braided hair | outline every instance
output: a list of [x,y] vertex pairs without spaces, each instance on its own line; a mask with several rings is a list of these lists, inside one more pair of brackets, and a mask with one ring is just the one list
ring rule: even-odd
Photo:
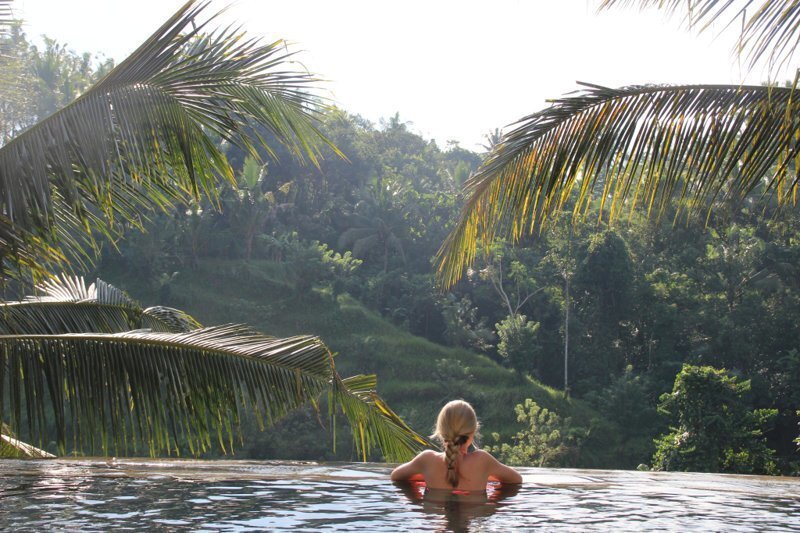
[[471,435],[477,433],[479,426],[475,412],[470,404],[462,400],[454,400],[445,405],[440,412],[437,419],[436,430],[432,437],[442,442],[447,468],[447,477],[449,482],[454,488],[458,486],[459,479],[458,472],[462,446],[468,442]]

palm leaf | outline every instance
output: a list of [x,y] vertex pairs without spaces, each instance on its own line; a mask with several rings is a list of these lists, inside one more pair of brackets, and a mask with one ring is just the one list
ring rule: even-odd
[[486,246],[499,236],[507,236],[516,241],[543,225],[563,208],[573,192],[578,193],[574,213],[586,213],[594,197],[600,202],[600,215],[612,220],[625,210],[632,212],[640,203],[657,216],[663,214],[673,198],[681,199],[683,211],[689,214],[710,209],[718,199],[742,199],[767,179],[768,191],[783,200],[793,199],[797,188],[797,157],[800,150],[800,115],[794,89],[759,86],[638,86],[615,89],[586,85],[578,94],[557,100],[547,109],[521,119],[465,185],[466,201],[458,222],[441,247],[437,258],[439,280],[446,288],[455,283],[475,257],[479,244]]
[[266,127],[295,155],[317,162],[322,144],[328,143],[314,125],[323,107],[311,92],[315,77],[285,68],[291,57],[281,41],[264,44],[230,28],[210,32],[209,25],[217,17],[201,18],[209,2],[189,1],[133,54],[74,102],[28,129],[0,148],[0,207],[22,242],[33,236],[67,246],[78,244],[59,237],[95,229],[113,236],[121,221],[139,224],[144,213],[169,206],[175,201],[203,193],[214,196],[216,182],[221,178],[235,183],[232,170],[212,137],[218,137],[256,154],[257,127]]
[[767,58],[770,66],[776,70],[789,63],[800,42],[800,3],[792,0],[763,0],[757,3],[751,0],[744,2],[735,2],[731,0],[632,0],[604,0],[600,9],[606,9],[617,6],[638,6],[642,8],[656,7],[670,12],[685,11],[685,21],[689,27],[706,30],[715,22],[720,21],[725,23],[726,27],[732,25],[741,26],[741,32],[737,48],[740,53],[744,52],[751,68],[763,57]]
[[377,383],[375,375],[358,375],[343,380],[334,375],[330,396],[332,400],[328,405],[338,406],[348,420],[352,430],[352,435],[358,454],[366,462],[370,450],[376,447],[380,449],[386,459],[396,462],[410,459],[414,451],[424,447],[435,447],[430,441],[414,432],[377,394],[375,390]]
[[210,449],[213,435],[224,452],[233,448],[233,435],[241,409],[254,409],[260,420],[270,424],[291,410],[317,398],[324,390],[334,387],[334,399],[343,401],[342,410],[371,437],[356,444],[367,447],[365,454],[377,443],[388,457],[409,456],[423,440],[393,416],[374,413],[384,404],[367,392],[364,380],[357,380],[353,391],[333,370],[331,353],[317,338],[304,336],[280,339],[260,335],[243,326],[229,325],[176,334],[139,331],[115,334],[0,335],[0,402],[8,400],[7,410],[0,404],[0,413],[10,412],[8,423],[18,435],[23,426],[33,441],[41,440],[46,422],[43,406],[47,397],[54,410],[60,448],[65,450],[67,418],[75,430],[76,448],[108,451],[111,442],[119,455],[143,443],[152,455],[157,452],[178,453],[182,443],[195,455]]
[[46,278],[48,265],[62,263],[66,260],[65,256],[57,249],[35,235],[20,233],[9,219],[0,214],[0,256],[10,256],[16,258],[13,263],[2,261],[0,274],[4,277],[15,277],[22,278],[25,272],[29,272],[37,279]]
[[54,458],[55,456],[45,451],[23,442],[4,434],[0,434],[0,458]]
[[200,323],[189,314],[181,310],[165,306],[153,306],[142,310],[142,320],[141,327],[155,331],[172,332],[180,332],[189,331],[203,327]]
[[5,425],[0,425],[0,458],[54,458],[55,456],[45,451],[7,435],[8,429]]
[[183,332],[202,327],[197,321],[183,311],[161,306],[144,309],[124,292],[100,279],[90,285],[86,285],[83,278],[63,275],[58,278],[53,278],[41,284],[37,289],[43,294],[15,302],[0,302],[0,334],[51,334],[99,332],[104,333],[115,333],[144,328],[160,332]]

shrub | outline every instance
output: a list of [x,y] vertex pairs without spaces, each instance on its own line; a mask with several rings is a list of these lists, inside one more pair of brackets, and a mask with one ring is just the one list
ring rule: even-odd
[[[541,467],[572,466],[576,463],[582,443],[588,435],[587,429],[572,426],[570,417],[563,420],[556,413],[541,407],[531,399],[526,399],[524,404],[514,406],[518,421],[526,425],[513,439],[513,444],[501,443],[489,447],[489,451],[498,455],[501,461],[514,465],[529,465]],[[499,441],[499,435],[494,432],[493,437],[495,441]]]
[[729,376],[727,371],[705,366],[684,365],[681,371],[676,377],[672,393],[665,393],[660,397],[659,412],[670,416],[677,425],[672,427],[672,431],[656,439],[656,451],[653,457],[653,469],[658,470],[775,474],[774,451],[767,446],[763,432],[778,412],[774,409],[751,409],[744,396],[750,389],[750,380],[740,382],[735,376]]
[[506,364],[520,372],[532,373],[536,366],[536,360],[542,350],[538,340],[538,331],[540,327],[540,323],[528,321],[526,315],[510,315],[496,325],[498,337],[499,337],[498,352]]

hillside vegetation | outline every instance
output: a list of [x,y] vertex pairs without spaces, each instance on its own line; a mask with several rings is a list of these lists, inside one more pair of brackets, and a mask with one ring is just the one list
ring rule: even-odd
[[[584,448],[592,451],[574,459],[576,466],[631,466],[615,454],[620,445],[613,427],[583,401],[565,398],[563,393],[496,363],[487,357],[464,349],[447,347],[410,334],[364,306],[347,294],[339,295],[334,302],[328,291],[313,291],[298,298],[286,271],[287,265],[267,260],[209,260],[200,262],[194,270],[179,273],[171,280],[168,296],[161,303],[180,307],[205,324],[245,323],[262,332],[277,336],[312,334],[320,336],[335,354],[337,367],[342,374],[375,373],[379,379],[379,393],[417,432],[430,434],[439,407],[452,398],[463,398],[474,404],[482,421],[483,443],[493,444],[492,433],[499,433],[505,441],[522,428],[512,408],[529,398],[564,418],[569,417],[575,425],[592,428]],[[323,410],[321,420],[310,410],[291,416],[284,422],[261,433],[252,423],[243,425],[243,442],[236,456],[240,458],[351,459],[351,449],[345,437],[341,436],[338,450],[334,454]],[[158,288],[138,282],[121,271],[109,269],[99,275],[116,283],[145,304],[160,299]]]

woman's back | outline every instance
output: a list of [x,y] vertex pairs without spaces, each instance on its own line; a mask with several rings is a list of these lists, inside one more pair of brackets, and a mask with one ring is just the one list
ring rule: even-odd
[[[488,454],[481,449],[462,455],[459,461],[457,489],[467,491],[485,491],[489,476],[486,459]],[[431,489],[452,489],[453,487],[448,479],[448,472],[445,453],[431,451],[423,475],[427,487]]]
[[455,487],[449,482],[447,463],[444,453],[428,450],[418,455],[414,460],[399,467],[392,472],[392,479],[397,481],[412,479],[420,475],[424,480],[428,489],[456,489],[466,491],[485,491],[488,481],[492,480],[507,483],[521,483],[521,477],[515,470],[502,464],[487,452],[478,450],[462,454],[458,462],[458,482]]

